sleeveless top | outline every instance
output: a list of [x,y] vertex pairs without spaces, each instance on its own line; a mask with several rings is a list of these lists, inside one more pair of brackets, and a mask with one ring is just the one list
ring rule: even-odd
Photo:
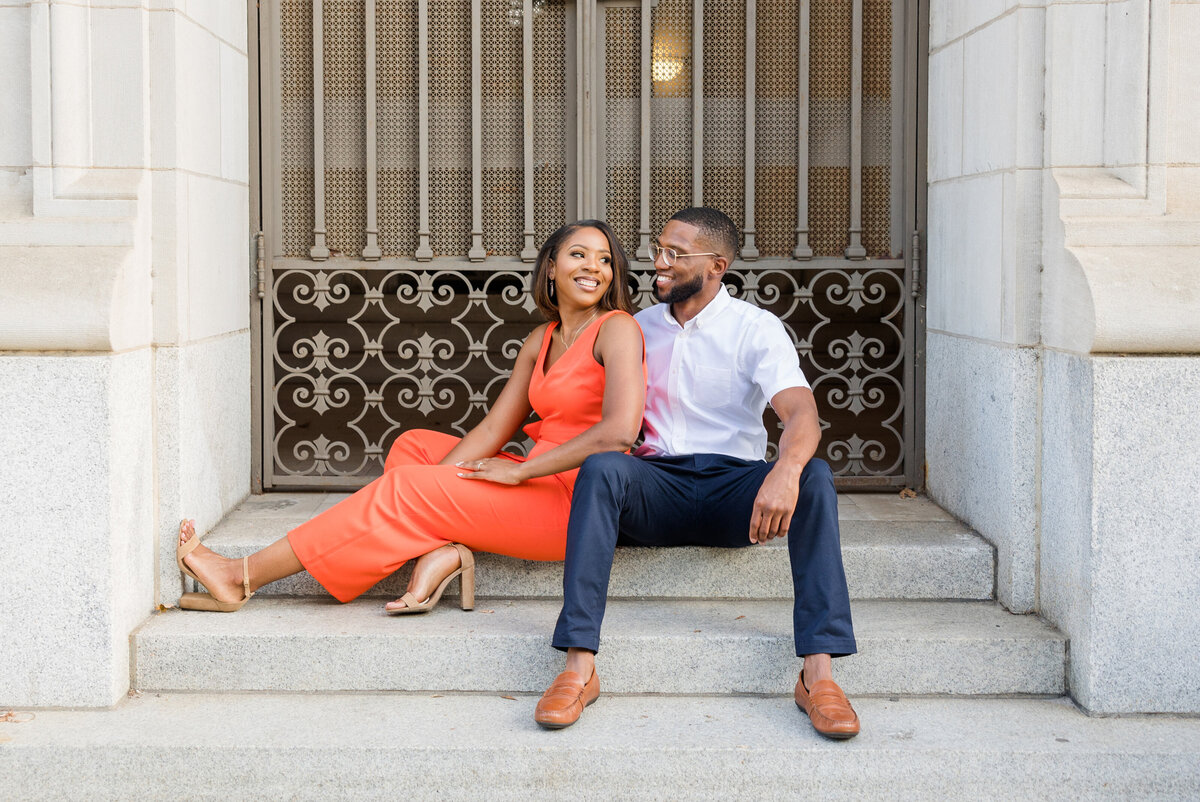
[[[527,456],[533,457],[568,441],[600,421],[605,388],[605,369],[593,356],[595,342],[604,321],[614,315],[628,315],[620,310],[613,310],[602,315],[587,327],[547,371],[545,363],[553,332],[560,324],[554,321],[547,326],[530,381],[528,396],[531,405],[540,419],[524,427],[524,431],[536,442]],[[578,468],[555,475],[570,491],[573,487]]]

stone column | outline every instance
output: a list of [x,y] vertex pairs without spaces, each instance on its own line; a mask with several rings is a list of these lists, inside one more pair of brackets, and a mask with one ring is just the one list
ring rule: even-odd
[[1200,426],[1195,400],[1200,394],[1200,166],[1200,52],[1192,45],[1200,31],[1200,5],[1168,0],[1117,0],[1083,3],[1058,0],[1005,8],[962,0],[932,0],[929,115],[928,463],[930,495],[997,545],[997,596],[1013,612],[1038,611],[1072,639],[1068,686],[1075,699],[1092,712],[1200,712],[1200,670],[1191,656],[1199,650],[1200,556]]
[[1049,166],[1045,197],[1041,510],[1041,612],[1071,636],[1069,687],[1082,706],[1093,712],[1200,712],[1200,668],[1192,656],[1200,650],[1200,528],[1200,284],[1200,195],[1195,178],[1200,160],[1200,56],[1194,44],[1200,29],[1200,5],[1157,1],[1096,4],[1053,3],[1048,7],[1046,135]]
[[997,548],[997,597],[1013,612],[1028,612],[1036,608],[1037,522],[1037,396],[1039,381],[1038,343],[1042,153],[1041,129],[1044,9],[1025,5],[1008,9],[971,0],[935,0],[930,4],[928,211],[928,291],[926,387],[928,490],[932,498],[974,527]]
[[0,9],[0,103],[8,116],[0,134],[0,415],[6,430],[0,468],[0,629],[0,707],[108,706],[129,688],[129,634],[162,601],[176,599],[180,585],[164,543],[184,508],[210,525],[247,492],[249,467],[247,105],[245,4],[229,0],[198,4],[193,17],[171,4],[39,0]]

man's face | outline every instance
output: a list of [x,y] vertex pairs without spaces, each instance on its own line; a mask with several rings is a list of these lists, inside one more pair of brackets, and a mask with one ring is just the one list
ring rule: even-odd
[[[656,274],[654,293],[658,301],[665,303],[680,303],[698,294],[704,287],[708,271],[714,256],[681,256],[669,267],[661,253],[654,262]],[[700,242],[700,232],[695,226],[676,220],[670,220],[664,227],[658,239],[659,245],[664,248],[671,248],[681,255],[711,250]]]

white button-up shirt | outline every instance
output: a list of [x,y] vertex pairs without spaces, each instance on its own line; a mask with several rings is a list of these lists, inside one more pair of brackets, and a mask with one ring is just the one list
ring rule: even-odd
[[780,390],[809,386],[799,366],[798,355],[781,321],[773,314],[730,296],[725,286],[700,313],[681,327],[665,302],[641,311],[635,316],[645,335],[648,384],[643,426],[644,442],[634,453],[641,456],[670,456],[700,453],[717,453],[749,460],[762,460],[766,455],[767,433],[761,417],[767,404]]

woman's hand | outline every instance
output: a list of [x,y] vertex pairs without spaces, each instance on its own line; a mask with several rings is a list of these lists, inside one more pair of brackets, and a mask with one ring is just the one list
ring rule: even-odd
[[518,485],[523,480],[521,464],[508,459],[498,458],[485,458],[483,459],[463,461],[455,463],[456,467],[467,469],[470,473],[457,473],[460,478],[481,480],[508,485]]

